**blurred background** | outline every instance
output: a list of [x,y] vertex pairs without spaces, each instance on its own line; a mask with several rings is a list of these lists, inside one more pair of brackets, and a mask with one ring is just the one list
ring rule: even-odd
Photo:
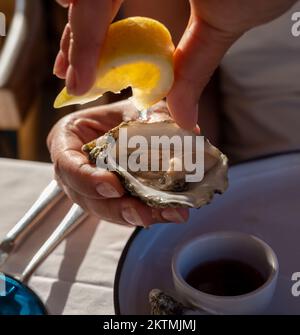
[[[58,110],[52,108],[53,101],[64,84],[62,80],[57,79],[52,72],[54,61],[59,48],[60,37],[67,20],[67,10],[60,7],[55,0],[0,0],[0,11],[6,15],[6,36],[0,38],[0,157],[14,158],[28,160],[49,161],[50,157],[46,145],[46,137],[53,124],[60,118],[76,109],[76,107],[69,107]],[[116,20],[122,16],[141,15],[156,17],[168,26],[172,33],[175,43],[179,40],[180,33],[188,20],[189,10],[188,2],[184,0],[177,1],[178,13],[182,27],[178,26],[178,19],[176,27],[171,27],[177,18],[169,22],[164,12],[172,5],[172,0],[166,0],[164,6],[161,6],[158,13],[153,5],[137,0],[126,1],[126,7],[122,8]],[[127,96],[131,93],[127,90],[120,96],[108,94],[95,104],[108,103]]]
[[53,62],[59,45],[60,35],[67,17],[66,11],[60,8],[54,1],[26,0],[0,0],[0,11],[6,15],[6,37],[1,37],[0,44],[0,156],[30,160],[49,161],[49,156],[46,148],[45,139],[54,122],[69,111],[53,111],[52,103],[55,96],[63,83],[58,80],[52,73]]
[[[199,122],[202,132],[229,157],[232,163],[266,155],[300,149],[299,117],[299,78],[300,74],[299,57],[299,40],[292,35],[291,30],[292,25],[291,14],[300,10],[300,0],[287,12],[274,21],[253,29],[242,36],[229,50],[201,96],[199,104]],[[7,22],[7,35],[0,38],[0,157],[4,157],[38,161],[51,161],[46,145],[46,137],[54,123],[63,116],[79,108],[72,106],[57,110],[52,107],[54,99],[65,83],[52,74],[54,61],[59,48],[60,38],[67,20],[67,10],[59,6],[55,0],[0,0],[0,12],[5,14]],[[176,46],[187,24],[190,12],[188,0],[155,0],[149,1],[125,0],[115,20],[136,15],[152,17],[164,23],[170,31]],[[125,91],[120,95],[106,94],[103,98],[87,106],[103,104],[126,98],[130,95],[130,89]]]

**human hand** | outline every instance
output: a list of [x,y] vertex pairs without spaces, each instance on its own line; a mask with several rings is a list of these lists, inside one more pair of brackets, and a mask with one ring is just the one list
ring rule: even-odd
[[108,26],[114,18],[124,0],[55,0],[65,7],[69,7],[69,18],[61,39],[60,49],[55,62],[53,71],[55,75],[62,79],[66,79],[66,86],[69,94],[76,95],[81,95],[85,93],[90,89],[94,82],[96,77],[96,71],[102,44],[104,40]]
[[296,0],[221,0],[190,0],[191,8],[191,14],[189,22],[185,32],[174,54],[175,74],[175,82],[167,98],[169,109],[175,121],[184,128],[193,128],[197,122],[198,116],[198,102],[202,92],[225,53],[238,38],[249,29],[272,20],[279,16],[289,9]]
[[113,173],[99,168],[90,164],[87,157],[81,150],[82,146],[98,137],[119,124],[124,120],[129,120],[137,117],[137,111],[129,101],[124,101],[119,103],[93,108],[71,114],[60,120],[53,128],[48,137],[48,146],[55,169],[55,177],[66,193],[72,201],[78,204],[87,211],[103,219],[124,225],[148,226],[154,223],[161,222],[185,222],[188,218],[188,209],[182,208],[174,209],[176,208],[158,209],[149,207],[143,203],[138,199],[125,194],[124,190],[117,176]]
[[[197,122],[198,102],[203,90],[225,53],[240,36],[248,30],[256,26],[267,22],[279,16],[287,10],[297,0],[242,0],[190,0],[191,8],[191,16],[185,32],[175,52],[174,58],[175,70],[175,82],[167,98],[169,109],[175,121],[182,127],[193,129]],[[97,64],[103,41],[108,27],[123,2],[122,0],[57,0],[61,4],[65,6],[71,5],[69,9],[69,22],[66,26],[61,41],[61,48],[56,60],[54,68],[54,73],[61,78],[66,79],[66,86],[69,93],[75,95],[81,95],[87,92],[94,82],[96,74]]]

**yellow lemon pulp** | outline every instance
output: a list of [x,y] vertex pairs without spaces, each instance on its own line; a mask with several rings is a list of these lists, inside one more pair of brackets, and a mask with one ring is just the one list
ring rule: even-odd
[[68,94],[65,87],[55,100],[54,107],[58,108],[73,104],[83,104],[95,100],[100,97],[106,92],[110,91],[116,93],[128,87],[132,87],[132,100],[136,107],[141,110],[147,108],[165,97],[169,91],[173,83],[174,78],[173,63],[173,57],[174,47],[170,33],[164,25],[157,21],[146,17],[132,17],[127,19],[121,20],[110,25],[101,53],[98,67],[97,78],[94,85],[89,92],[81,96],[73,96]]

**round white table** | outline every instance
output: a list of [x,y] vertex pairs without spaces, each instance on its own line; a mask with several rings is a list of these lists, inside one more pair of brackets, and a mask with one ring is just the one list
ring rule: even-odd
[[[91,315],[114,314],[113,297],[113,285],[115,272],[120,255],[126,242],[131,234],[133,229],[92,218],[85,221],[64,241],[56,249],[36,271],[29,281],[29,285],[40,297],[47,307],[50,314],[87,314]],[[1,215],[0,228],[0,240],[9,231],[36,199],[45,186],[51,181],[53,172],[50,164],[4,159],[0,159],[0,211]],[[11,274],[17,274],[21,272],[34,254],[55,228],[71,206],[70,202],[65,198],[38,223],[33,230],[28,233],[23,242],[11,256],[0,271]]]

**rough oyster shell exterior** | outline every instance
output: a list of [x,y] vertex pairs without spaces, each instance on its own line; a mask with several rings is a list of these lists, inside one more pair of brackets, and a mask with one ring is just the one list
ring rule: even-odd
[[[140,181],[133,177],[127,172],[122,171],[116,168],[114,171],[119,177],[126,190],[132,195],[137,197],[150,206],[162,208],[167,207],[193,207],[198,208],[210,202],[215,193],[223,193],[226,189],[228,185],[227,173],[228,171],[228,162],[227,157],[205,139],[205,155],[209,155],[215,159],[215,164],[205,172],[204,178],[199,183],[192,183],[191,187],[188,191],[180,192],[161,191],[142,184]],[[165,135],[168,131],[175,132],[182,132],[185,134],[188,132],[178,127],[173,121],[166,120],[159,122],[154,122],[132,121],[124,122],[96,140],[89,143],[83,147],[83,151],[89,155],[89,159],[92,163],[96,163],[99,155],[104,156],[109,147],[107,139],[111,137],[118,141],[119,130],[125,127],[133,132],[138,128],[140,133],[145,133],[145,130],[149,130],[149,134],[153,134],[153,131]]]

